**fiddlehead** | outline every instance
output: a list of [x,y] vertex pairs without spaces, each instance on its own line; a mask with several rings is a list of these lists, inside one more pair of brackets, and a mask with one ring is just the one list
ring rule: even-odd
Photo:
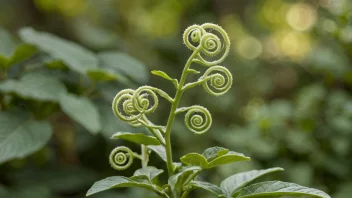
[[121,147],[117,147],[113,150],[112,151],[109,156],[109,160],[110,164],[114,169],[119,170],[124,170],[128,168],[133,162],[133,160],[134,156],[132,151],[128,148],[124,146],[119,146]]
[[233,79],[231,74],[229,70],[224,67],[220,66],[213,66],[207,70],[201,78],[201,79],[205,79],[202,83],[205,90],[210,94],[215,96],[219,96],[224,94],[231,88]]
[[135,91],[133,95],[132,100],[133,109],[137,111],[142,114],[147,114],[151,113],[155,111],[158,105],[158,98],[156,94],[151,88],[150,86],[144,86],[140,87]]
[[202,134],[206,132],[211,126],[212,122],[212,118],[210,113],[207,109],[203,107],[198,105],[194,105],[194,106],[182,108],[180,108],[175,112],[178,113],[187,111],[186,115],[185,116],[185,123],[188,129],[197,134]]
[[[192,61],[209,67],[217,65],[225,59],[229,52],[230,46],[230,42],[229,38],[227,34],[220,26],[214,24],[206,23],[202,25],[193,25],[186,29],[183,36],[183,40],[185,44],[189,49],[198,53],[196,57]],[[208,61],[201,54],[208,56],[214,56],[218,55],[221,57],[217,57],[216,60]],[[222,40],[215,34],[207,32],[206,29],[212,29],[222,36]],[[223,54],[219,55],[221,51]]]
[[169,101],[172,102],[173,99],[161,90],[150,86],[141,86],[137,90],[127,89],[122,90],[115,96],[112,104],[112,108],[115,115],[121,120],[126,122],[135,127],[143,125],[142,121],[147,119],[144,115],[149,114],[155,111],[158,105],[158,98],[157,93]]
[[142,114],[135,109],[133,104],[133,100],[132,99],[135,91],[131,89],[124,89],[117,93],[113,101],[112,105],[112,109],[115,115],[121,120],[127,122],[132,125],[135,126],[139,126],[138,120],[141,116],[142,118]]

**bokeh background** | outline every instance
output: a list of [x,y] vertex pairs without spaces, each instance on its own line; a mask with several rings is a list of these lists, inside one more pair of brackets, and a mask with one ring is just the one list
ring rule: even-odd
[[[0,165],[0,193],[27,198],[81,198],[95,181],[114,175],[130,175],[141,166],[137,161],[125,172],[116,172],[108,165],[108,155],[114,146],[126,145],[138,152],[138,146],[109,138],[114,132],[128,130],[137,131],[141,129],[131,129],[114,118],[108,107],[114,95],[122,88],[147,84],[161,88],[174,95],[173,84],[150,74],[150,70],[163,70],[172,77],[179,78],[184,64],[191,53],[182,43],[182,32],[189,25],[210,22],[221,25],[228,33],[232,43],[229,57],[223,64],[233,73],[234,83],[230,91],[222,97],[212,97],[200,87],[184,94],[182,105],[200,104],[207,107],[212,114],[214,122],[210,130],[200,137],[185,129],[182,115],[177,119],[172,136],[174,151],[174,160],[189,152],[201,152],[208,147],[219,145],[252,157],[252,161],[223,166],[203,173],[201,177],[218,184],[224,178],[240,171],[281,166],[286,170],[265,179],[278,179],[324,190],[335,198],[350,198],[352,191],[352,57],[352,0],[313,0],[309,1],[277,0],[254,1],[242,0],[54,0],[0,0],[0,27],[11,33],[15,40],[20,40],[18,33],[21,28],[29,27],[46,32],[76,43],[97,54],[110,51],[125,53],[139,61],[139,71],[126,67],[122,74],[127,80],[99,83],[94,88],[94,93],[101,93],[90,97],[94,103],[105,103],[103,129],[97,134],[93,134],[69,118],[60,108],[56,108],[40,118],[49,120],[54,130],[50,141],[42,148],[23,159],[14,159]],[[127,189],[118,191],[110,191],[92,196],[92,198],[137,197],[155,197],[137,189]],[[64,71],[66,77],[57,77],[67,86],[69,91],[77,95],[84,95],[73,85],[82,78],[73,71]],[[165,123],[170,106],[163,102],[151,119],[157,123]],[[32,110],[31,101],[18,97],[11,105],[26,110]],[[151,155],[151,164],[165,169],[163,162],[157,156]],[[59,73],[61,67],[42,67],[33,72],[45,71],[53,68]],[[191,197],[212,197],[200,191],[196,191]],[[45,64],[34,58],[38,68]],[[196,69],[205,69],[196,64]],[[20,67],[26,67],[27,62]]]

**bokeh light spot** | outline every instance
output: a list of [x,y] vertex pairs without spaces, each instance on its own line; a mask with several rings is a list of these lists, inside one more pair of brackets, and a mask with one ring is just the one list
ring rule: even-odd
[[298,31],[304,31],[310,28],[315,24],[317,17],[317,13],[315,9],[307,4],[300,3],[294,5],[290,7],[288,13],[287,11],[286,19],[289,25],[294,29]]
[[246,59],[251,60],[257,58],[262,52],[262,46],[261,42],[257,39],[251,36],[249,36],[242,38],[237,44],[236,49],[238,53],[239,54]]

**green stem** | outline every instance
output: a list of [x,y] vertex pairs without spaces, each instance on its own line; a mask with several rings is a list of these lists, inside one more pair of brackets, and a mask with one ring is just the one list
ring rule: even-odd
[[195,50],[189,58],[183,70],[180,81],[178,85],[174,100],[172,103],[171,110],[168,119],[166,127],[165,135],[166,145],[165,144],[166,149],[167,161],[167,165],[169,177],[173,176],[173,163],[172,156],[171,135],[171,130],[176,114],[176,110],[179,104],[183,92],[182,88],[185,82],[187,75],[187,71],[189,68],[195,56],[198,54],[199,50]]
[[141,158],[142,168],[144,168],[148,166],[149,158],[149,154],[147,146],[143,145],[141,145]]

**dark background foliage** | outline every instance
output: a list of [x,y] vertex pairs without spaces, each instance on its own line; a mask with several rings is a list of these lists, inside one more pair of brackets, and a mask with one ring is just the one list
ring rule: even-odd
[[[182,32],[188,25],[212,22],[221,25],[228,33],[232,42],[230,55],[223,64],[232,72],[234,79],[233,87],[226,95],[216,98],[205,93],[202,88],[186,93],[182,105],[200,104],[207,107],[212,114],[214,122],[210,130],[202,136],[195,135],[185,128],[182,117],[177,120],[172,137],[174,160],[188,152],[201,152],[206,148],[217,145],[223,146],[251,157],[252,161],[229,165],[201,174],[204,179],[217,183],[229,175],[240,171],[281,166],[287,171],[270,177],[324,190],[335,198],[349,198],[352,192],[352,140],[352,68],[351,64],[352,44],[352,2],[348,0],[319,0],[305,1],[283,0],[250,1],[246,0],[147,0],[0,0],[0,23],[2,30],[11,32],[16,42],[29,42],[21,33],[26,25],[36,30],[50,33],[82,45],[99,58],[98,66],[105,69],[104,64],[112,66],[112,70],[86,76],[74,70],[66,60],[51,54],[36,45],[39,50],[30,58],[11,67],[6,73],[2,71],[0,88],[1,92],[2,111],[19,111],[16,116],[27,114],[35,120],[49,121],[53,134],[45,146],[27,155],[0,163],[0,195],[10,197],[65,198],[84,197],[86,190],[97,180],[113,175],[131,175],[140,165],[136,162],[125,172],[116,172],[108,165],[108,154],[115,145],[126,145],[138,151],[137,146],[109,138],[115,131],[137,131],[143,129],[132,129],[115,119],[109,107],[113,97],[120,89],[145,84],[156,86],[174,95],[172,83],[148,74],[150,70],[162,70],[177,79],[190,53],[182,43]],[[17,90],[8,91],[3,87],[6,80],[11,79],[17,80],[30,73],[42,75],[57,79],[66,87],[68,93],[85,98],[99,111],[100,127],[90,125],[96,118],[89,113],[90,105],[75,109],[74,114],[84,116],[83,121],[69,113],[78,104],[86,104],[79,99],[66,108],[62,101],[42,100]],[[141,190],[112,191],[92,196],[102,198],[119,197],[151,197]],[[165,123],[169,109],[168,104],[162,102],[151,120],[157,123]],[[166,168],[162,161],[153,154],[150,165]],[[1,36],[0,49],[8,43],[8,37]],[[197,191],[192,197],[204,197],[209,196]],[[103,58],[109,52],[113,52],[115,56]]]

